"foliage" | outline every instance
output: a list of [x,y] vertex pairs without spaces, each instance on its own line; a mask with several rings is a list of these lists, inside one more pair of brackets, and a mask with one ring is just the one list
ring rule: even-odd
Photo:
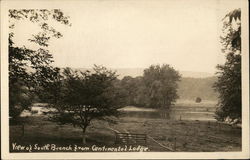
[[241,17],[241,10],[239,9],[235,9],[235,10],[227,14],[223,19],[224,23],[223,24],[223,30],[222,28],[223,33],[221,37],[221,42],[223,46],[222,52],[240,52],[241,50],[241,21],[240,23]]
[[153,65],[148,68],[149,69],[144,70],[143,81],[144,82],[147,95],[147,97],[149,100],[149,104],[147,104],[148,106],[153,107],[160,107],[158,108],[165,107],[170,107],[174,101],[178,98],[177,92],[177,88],[178,86],[176,82],[180,80],[180,76],[178,72],[168,65],[163,65],[161,66],[157,65]]
[[123,103],[122,103],[124,106],[129,105],[137,105],[138,103],[138,98],[139,94],[138,92],[143,85],[141,79],[139,78],[134,78],[130,76],[126,76],[121,80],[119,81],[117,85],[119,86],[120,94],[122,94],[123,98]]
[[[54,69],[50,65],[53,61],[52,56],[46,48],[48,46],[50,38],[61,38],[63,35],[47,23],[52,19],[62,24],[66,25],[70,25],[69,21],[69,17],[65,16],[61,10],[56,9],[52,10],[48,10],[44,9],[43,10],[25,9],[19,10],[13,9],[9,11],[9,30],[10,28],[9,37],[9,94],[10,99],[9,112],[11,117],[16,118],[24,109],[28,109],[34,98],[35,87],[42,83],[46,78]],[[21,20],[28,20],[40,26],[40,32],[30,38],[29,41],[38,45],[40,47],[36,50],[29,49],[24,46],[16,46],[13,40],[14,34],[14,30],[17,22]],[[39,76],[37,76],[43,74],[43,77]]]
[[176,83],[180,80],[180,76],[178,72],[168,65],[163,65],[161,66],[157,65],[153,65],[148,68],[144,70],[144,74],[142,77],[138,77],[134,78],[127,76],[123,78],[120,82],[120,85],[123,93],[126,100],[125,104],[128,105],[142,106],[146,107],[161,108],[166,107],[166,108],[170,107],[173,103],[178,98],[177,91],[178,84]]
[[241,120],[242,113],[241,90],[241,26],[240,21],[241,17],[241,13],[240,9],[236,9],[225,16],[223,30],[224,34],[221,38],[223,46],[223,52],[226,53],[226,61],[224,65],[217,65],[218,73],[218,80],[214,86],[219,93],[219,101],[218,108],[216,112],[216,119],[222,121],[226,121],[224,120],[229,119],[232,121],[237,120],[235,119]]
[[[86,143],[85,138],[85,133],[86,129],[90,124],[93,119],[109,120],[109,117],[118,115],[118,111],[117,92],[114,83],[117,77],[115,73],[106,69],[105,67],[95,66],[93,74],[89,71],[83,72],[74,71],[68,68],[64,69],[62,76],[58,75],[53,77],[55,81],[51,81],[51,84],[48,86],[54,86],[52,90],[47,90],[49,93],[49,102],[58,112],[52,116],[51,120],[58,122],[61,124],[71,124],[78,127],[82,128],[83,139],[83,143]],[[57,93],[56,95],[53,93]]]

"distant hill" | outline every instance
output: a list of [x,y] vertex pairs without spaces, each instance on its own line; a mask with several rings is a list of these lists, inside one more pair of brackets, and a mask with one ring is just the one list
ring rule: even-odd
[[[118,75],[119,75],[119,78],[123,78],[123,77],[128,75],[132,77],[142,76],[143,74],[144,68],[117,68],[113,70],[116,70]],[[200,72],[184,71],[179,71],[182,77],[186,77],[199,78],[210,77],[214,75],[212,73]]]
[[[115,71],[117,71],[115,72],[119,75],[118,78],[121,79],[125,76],[129,76],[133,77],[142,76],[143,74],[143,72],[145,68],[110,68]],[[180,71],[181,76],[184,77],[201,78],[210,77],[215,76],[212,73],[202,72],[183,71]],[[88,68],[79,68],[77,69],[83,71],[88,70],[86,69]],[[91,71],[93,69],[88,69],[89,70]]]
[[214,75],[215,74],[204,72],[199,72],[185,71],[180,71],[180,73],[182,76],[183,77],[199,78],[213,77]]
[[208,100],[217,100],[218,98],[218,93],[214,91],[213,87],[212,87],[217,78],[217,77],[198,78],[191,78],[183,77],[179,83],[178,94],[181,100],[182,99],[194,100],[197,98],[195,97],[200,97],[201,99]]
[[[124,76],[128,76],[128,75],[132,77],[142,76],[143,74],[144,68],[116,68],[113,70],[116,70],[118,75],[119,75],[119,78],[123,78]],[[213,75],[212,73],[200,72],[184,71],[180,71],[181,76],[184,77],[201,78],[214,76]]]

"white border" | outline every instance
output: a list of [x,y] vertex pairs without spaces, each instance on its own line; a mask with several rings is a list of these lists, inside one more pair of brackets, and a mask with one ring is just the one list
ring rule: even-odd
[[[242,4],[242,45],[242,90],[243,113],[242,124],[242,152],[154,152],[118,153],[51,153],[9,153],[9,132],[8,109],[8,51],[8,8],[20,8],[18,9],[26,8],[57,8],[57,4],[60,3],[67,2],[65,1],[30,1],[17,1],[13,0],[9,1],[5,0],[1,2],[1,108],[1,141],[2,139],[1,148],[2,159],[185,159],[192,159],[196,158],[203,159],[232,159],[245,158],[245,159],[250,157],[249,152],[249,49],[248,16],[248,0],[239,0]],[[78,1],[67,1],[71,3]]]

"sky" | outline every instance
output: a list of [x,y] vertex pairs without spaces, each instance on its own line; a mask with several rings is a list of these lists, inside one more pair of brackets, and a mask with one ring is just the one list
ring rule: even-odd
[[[94,64],[103,65],[109,68],[146,68],[153,64],[169,64],[178,70],[186,71],[216,73],[216,64],[222,64],[225,60],[225,56],[221,51],[220,37],[222,26],[222,18],[230,11],[240,7],[242,1],[220,0],[211,0],[207,1],[203,0],[174,0],[111,0],[95,1],[62,1],[59,5],[55,5],[63,11],[66,15],[70,16],[71,27],[59,25],[55,26],[64,36],[60,39],[51,40],[49,49],[53,55],[55,61],[53,65],[60,67],[87,68],[93,67]],[[37,26],[28,22],[18,22],[16,29],[15,41],[17,45],[33,46],[26,41],[32,33],[36,33]],[[52,3],[50,7],[54,7]]]

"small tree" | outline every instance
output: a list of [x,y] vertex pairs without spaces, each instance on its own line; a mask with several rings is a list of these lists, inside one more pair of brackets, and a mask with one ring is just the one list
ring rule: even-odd
[[[71,124],[74,126],[80,127],[82,130],[82,143],[85,144],[86,142],[86,130],[89,125],[93,119],[99,119],[106,120],[110,116],[114,116],[118,115],[116,99],[116,91],[113,84],[117,77],[115,73],[106,69],[105,67],[95,66],[93,74],[89,71],[81,72],[74,71],[68,68],[63,71],[63,77],[60,84],[59,81],[55,81],[55,91],[51,90],[51,97],[49,101],[52,106],[56,108],[58,112],[51,117],[51,120],[58,122],[61,124]],[[52,93],[57,93],[59,92],[61,93],[56,95]]]

